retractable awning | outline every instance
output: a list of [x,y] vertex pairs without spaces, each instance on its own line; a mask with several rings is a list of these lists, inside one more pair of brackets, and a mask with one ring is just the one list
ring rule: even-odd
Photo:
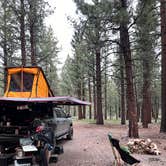
[[73,97],[67,96],[55,96],[57,97],[53,97],[37,98],[24,98],[8,97],[0,97],[0,104],[9,104],[16,103],[14,104],[18,103],[20,104],[37,103],[51,103],[59,105],[89,105],[92,103],[85,101],[83,101]]

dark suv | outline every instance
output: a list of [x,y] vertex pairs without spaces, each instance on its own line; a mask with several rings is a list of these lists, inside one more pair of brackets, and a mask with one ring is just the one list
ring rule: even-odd
[[0,153],[10,153],[14,151],[15,149],[19,144],[19,139],[22,138],[30,137],[31,135],[34,131],[37,126],[42,125],[46,126],[51,127],[54,132],[54,145],[56,144],[56,140],[61,138],[65,136],[68,138],[66,139],[72,139],[73,133],[73,127],[71,117],[66,114],[63,109],[58,107],[55,105],[48,103],[42,104],[20,105],[18,107],[18,103],[15,105],[6,105],[5,107],[1,108],[0,115]]

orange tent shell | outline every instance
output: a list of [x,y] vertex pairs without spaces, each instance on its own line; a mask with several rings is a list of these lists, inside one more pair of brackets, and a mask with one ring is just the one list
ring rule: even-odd
[[9,67],[11,68],[7,68],[7,79],[6,90],[4,96],[5,97],[12,97],[31,98],[50,97],[54,96],[54,95],[48,83],[43,71],[40,67]]

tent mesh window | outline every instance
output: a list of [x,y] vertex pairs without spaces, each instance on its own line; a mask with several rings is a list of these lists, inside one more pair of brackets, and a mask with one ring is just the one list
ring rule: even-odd
[[[24,92],[31,92],[32,90],[33,81],[34,77],[34,74],[23,72],[24,73],[19,72],[18,73],[12,74],[11,77],[10,86],[9,91],[19,92],[23,91]],[[21,83],[23,83],[23,86],[21,86]]]

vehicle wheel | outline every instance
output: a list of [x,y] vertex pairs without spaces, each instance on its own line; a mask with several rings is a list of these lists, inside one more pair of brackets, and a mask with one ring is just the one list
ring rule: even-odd
[[70,140],[74,139],[73,138],[73,127],[71,126],[67,135],[67,139]]

